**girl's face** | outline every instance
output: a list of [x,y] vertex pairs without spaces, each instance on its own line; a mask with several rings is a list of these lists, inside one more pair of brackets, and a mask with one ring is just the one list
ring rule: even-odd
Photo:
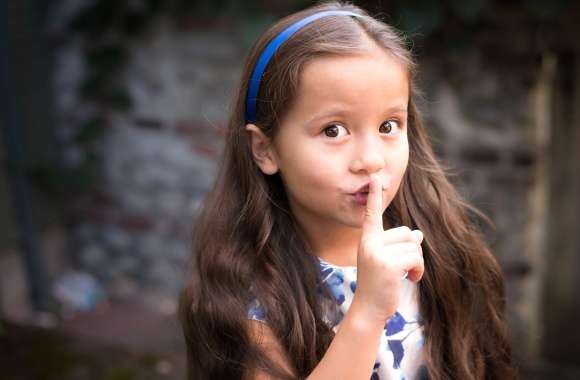
[[256,161],[264,173],[273,174],[279,171],[286,190],[292,211],[298,221],[306,228],[334,230],[346,227],[361,228],[365,214],[365,204],[357,203],[353,194],[370,181],[370,173],[377,173],[383,184],[383,206],[385,210],[396,194],[407,166],[409,153],[407,134],[407,109],[409,97],[408,76],[406,68],[377,45],[370,50],[356,55],[319,57],[313,60],[304,67],[295,101],[280,123],[278,133],[271,145],[255,126],[250,124],[245,128],[253,132],[252,147]]

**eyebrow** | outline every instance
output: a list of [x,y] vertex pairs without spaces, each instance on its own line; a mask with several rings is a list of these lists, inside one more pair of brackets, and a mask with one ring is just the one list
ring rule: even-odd
[[[321,114],[313,116],[313,117],[307,120],[306,124],[310,124],[315,121],[321,119],[331,116],[336,115],[344,114],[346,111],[342,108],[336,108]],[[396,105],[385,109],[385,113],[398,113],[396,112],[404,113],[408,113],[407,106]]]

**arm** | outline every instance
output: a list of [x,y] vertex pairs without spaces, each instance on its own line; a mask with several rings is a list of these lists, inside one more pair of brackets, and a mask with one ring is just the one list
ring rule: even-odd
[[[311,380],[336,379],[362,379],[367,380],[371,377],[374,364],[377,355],[380,338],[384,328],[384,322],[375,321],[367,317],[368,313],[363,310],[363,306],[356,302],[356,295],[326,353],[307,379]],[[285,368],[291,368],[286,354],[269,327],[264,323],[250,320],[249,325],[254,337],[273,361]],[[261,380],[269,379],[268,374],[256,370],[248,379]]]
[[312,380],[335,379],[350,379],[355,380],[362,379],[367,380],[371,377],[373,368],[377,355],[381,336],[383,332],[385,322],[370,319],[363,309],[363,305],[357,302],[355,296],[351,305],[340,325],[336,335],[322,359],[307,379]]

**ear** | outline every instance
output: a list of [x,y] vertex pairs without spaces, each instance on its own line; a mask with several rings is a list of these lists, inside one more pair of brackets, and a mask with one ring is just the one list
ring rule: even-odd
[[271,142],[255,124],[247,124],[245,128],[247,132],[254,160],[264,174],[269,175],[274,174],[279,170],[273,145]]

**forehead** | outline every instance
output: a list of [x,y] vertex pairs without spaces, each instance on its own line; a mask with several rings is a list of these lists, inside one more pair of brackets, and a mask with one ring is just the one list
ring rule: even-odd
[[327,56],[318,57],[308,62],[304,67],[301,74],[295,101],[291,113],[302,113],[311,114],[325,108],[337,106],[361,110],[369,110],[390,105],[407,105],[409,93],[408,71],[405,65],[383,49],[377,47],[366,51],[347,55]]

